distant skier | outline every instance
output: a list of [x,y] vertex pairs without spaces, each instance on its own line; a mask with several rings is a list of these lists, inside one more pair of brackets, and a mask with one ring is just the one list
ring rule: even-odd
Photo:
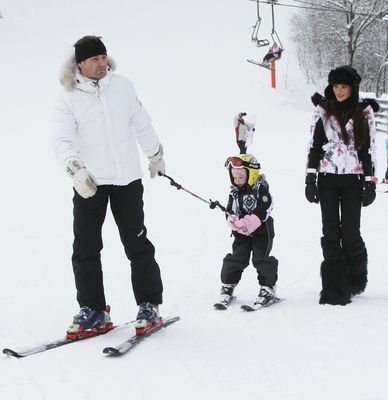
[[215,308],[222,309],[227,308],[233,297],[233,292],[240,279],[245,268],[249,265],[251,256],[253,265],[257,272],[257,278],[260,286],[258,295],[254,303],[254,308],[268,305],[277,299],[275,287],[278,277],[278,260],[270,254],[274,236],[274,227],[273,220],[270,214],[272,210],[272,200],[269,191],[269,187],[264,175],[260,175],[260,165],[252,154],[228,158],[225,165],[228,171],[232,184],[227,209],[231,212],[227,219],[227,224],[231,229],[234,237],[233,252],[226,255],[223,261],[221,273],[221,280],[222,284],[220,296],[220,303],[215,304]]
[[271,63],[280,59],[283,51],[283,49],[279,47],[275,42],[269,49],[268,53],[264,56],[263,60],[263,64],[269,65]]
[[252,139],[252,135],[255,130],[254,125],[251,123],[246,121],[247,114],[245,112],[241,112],[235,116],[234,120],[234,124],[236,137],[236,141],[240,151],[240,154],[247,154],[247,147],[249,143]]

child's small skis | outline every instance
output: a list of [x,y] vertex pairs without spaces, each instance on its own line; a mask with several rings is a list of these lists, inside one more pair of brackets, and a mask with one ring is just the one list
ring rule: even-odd
[[241,309],[244,311],[249,312],[261,310],[261,309],[266,308],[283,301],[286,299],[282,298],[279,298],[275,297],[265,304],[255,303],[251,305],[244,304],[246,305],[241,305]]
[[388,193],[388,181],[384,179],[382,182],[376,184],[376,192],[387,193]]
[[213,305],[214,309],[219,310],[226,310],[229,306],[236,298],[235,296],[231,296],[230,299],[226,300],[223,299]]

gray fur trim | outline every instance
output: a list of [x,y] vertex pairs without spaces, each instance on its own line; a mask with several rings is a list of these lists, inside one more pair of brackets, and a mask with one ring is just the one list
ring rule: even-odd
[[[75,87],[76,82],[75,81],[76,71],[78,67],[74,55],[72,55],[65,61],[61,69],[59,76],[59,80],[63,87],[68,91],[72,91]],[[116,63],[112,58],[108,56],[108,65],[113,72],[116,68]]]

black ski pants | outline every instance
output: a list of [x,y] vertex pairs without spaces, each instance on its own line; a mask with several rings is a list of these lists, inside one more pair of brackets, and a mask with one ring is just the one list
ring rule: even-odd
[[246,154],[247,150],[246,141],[240,140],[239,141],[238,139],[237,144],[239,148],[240,154]]
[[140,179],[125,186],[101,185],[93,197],[84,199],[75,192],[73,199],[74,209],[73,207],[74,220],[73,225],[74,237],[72,261],[77,293],[77,300],[80,306],[88,306],[96,310],[104,310],[106,305],[104,292],[102,267],[101,262],[101,251],[103,247],[102,234],[102,228],[106,214],[108,202],[118,228],[121,240],[127,257],[130,261],[132,286],[137,304],[148,302],[156,304],[162,304],[162,284],[159,267],[154,257],[155,250],[153,244],[147,239],[147,233],[144,223],[143,198],[143,187]]
[[365,252],[365,245],[360,233],[360,222],[363,184],[362,186],[361,176],[354,174],[339,175],[335,174],[326,174],[320,173],[318,176],[318,185],[322,219],[322,231],[323,235],[321,242],[324,260],[330,262],[336,262],[342,259],[348,260],[359,256]]
[[257,278],[260,285],[272,287],[276,284],[278,277],[278,260],[274,257],[269,255],[272,248],[274,233],[273,219],[270,216],[252,236],[245,236],[235,232],[235,238],[232,247],[232,253],[228,253],[224,258],[221,273],[221,281],[225,284],[237,284],[240,280],[244,270],[249,264],[252,253],[252,263],[257,272]]

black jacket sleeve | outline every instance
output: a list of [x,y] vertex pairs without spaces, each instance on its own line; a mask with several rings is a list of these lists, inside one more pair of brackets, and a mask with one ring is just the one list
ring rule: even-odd
[[307,168],[318,169],[319,163],[323,156],[324,152],[322,146],[328,142],[324,129],[321,117],[317,122],[315,127],[311,146],[309,151]]
[[[364,172],[364,176],[374,176],[374,172],[375,173],[371,155],[369,152],[370,146],[370,135],[369,126],[366,120],[364,123],[364,128],[367,133],[367,137],[365,142],[362,147],[358,151],[358,158],[362,163]],[[360,108],[363,110],[370,105],[375,113],[379,110],[379,104],[373,99],[368,99],[363,100],[360,104]]]
[[266,221],[272,209],[272,198],[267,187],[265,185],[261,184],[258,189],[257,196],[257,206],[254,213],[256,215],[259,217],[262,222]]

